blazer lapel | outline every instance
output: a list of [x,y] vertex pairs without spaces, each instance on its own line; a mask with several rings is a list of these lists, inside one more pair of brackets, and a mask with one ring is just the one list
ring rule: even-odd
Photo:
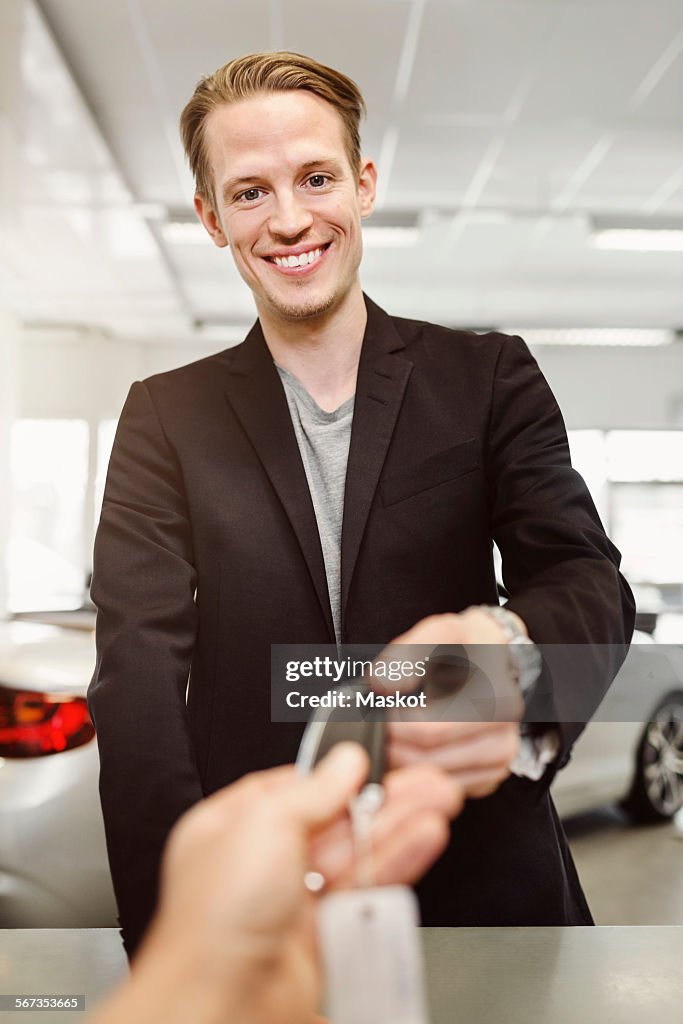
[[324,562],[315,514],[283,387],[257,320],[228,368],[227,399],[253,446],[279,498],[295,532],[308,568],[333,642],[334,634]]
[[405,346],[390,317],[365,296],[368,317],[359,366],[345,490],[341,566],[342,594],[341,606],[343,619],[360,547],[381,471],[384,463],[413,364],[401,354]]

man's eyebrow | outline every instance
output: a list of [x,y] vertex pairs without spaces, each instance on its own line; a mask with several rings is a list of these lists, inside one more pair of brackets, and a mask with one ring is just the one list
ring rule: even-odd
[[338,171],[341,169],[341,164],[336,158],[330,157],[321,157],[323,158],[318,158],[308,161],[301,165],[300,170],[303,171],[309,170],[315,167],[324,165]]
[[[222,194],[224,203],[228,200],[235,189],[248,184],[255,185],[260,179],[259,175],[255,174],[250,176],[234,177],[227,180],[222,187]],[[298,167],[298,172],[302,173],[315,167],[326,166],[338,173],[341,172],[342,166],[338,159],[334,158],[319,157],[305,162]]]

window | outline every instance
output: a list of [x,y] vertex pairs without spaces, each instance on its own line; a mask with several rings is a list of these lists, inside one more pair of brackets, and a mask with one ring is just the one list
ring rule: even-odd
[[13,423],[11,438],[11,531],[8,552],[8,605],[11,612],[45,609],[77,608],[83,601],[88,557],[84,534],[89,445],[88,423],[81,420],[25,420]]
[[623,555],[623,571],[632,582],[683,586],[683,483],[657,483],[612,483],[611,488],[611,502],[612,538]]
[[683,460],[683,431],[623,431],[576,431],[569,434],[573,463],[585,478],[611,538],[622,553],[622,571],[633,586],[639,610],[658,613],[656,637],[662,642],[683,643]]
[[589,490],[604,524],[608,513],[608,504],[605,441],[606,436],[604,432],[597,430],[577,430],[568,432],[568,438],[572,463],[574,467],[582,476]]
[[612,431],[605,435],[605,450],[607,462],[607,476],[612,481],[654,482],[659,481],[683,481],[683,431]]

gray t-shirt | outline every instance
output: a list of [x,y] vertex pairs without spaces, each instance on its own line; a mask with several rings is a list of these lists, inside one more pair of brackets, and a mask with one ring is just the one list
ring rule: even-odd
[[345,483],[354,405],[354,395],[333,411],[328,412],[320,408],[296,377],[276,364],[285,392],[299,449],[304,467],[316,517],[324,560],[331,608],[337,644],[341,643],[341,538]]

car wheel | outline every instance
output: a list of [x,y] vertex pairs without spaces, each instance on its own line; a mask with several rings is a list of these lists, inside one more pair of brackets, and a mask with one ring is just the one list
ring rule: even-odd
[[670,819],[683,805],[683,693],[675,692],[666,696],[643,731],[637,750],[634,776],[631,789],[622,805],[633,820],[641,822],[655,822]]

